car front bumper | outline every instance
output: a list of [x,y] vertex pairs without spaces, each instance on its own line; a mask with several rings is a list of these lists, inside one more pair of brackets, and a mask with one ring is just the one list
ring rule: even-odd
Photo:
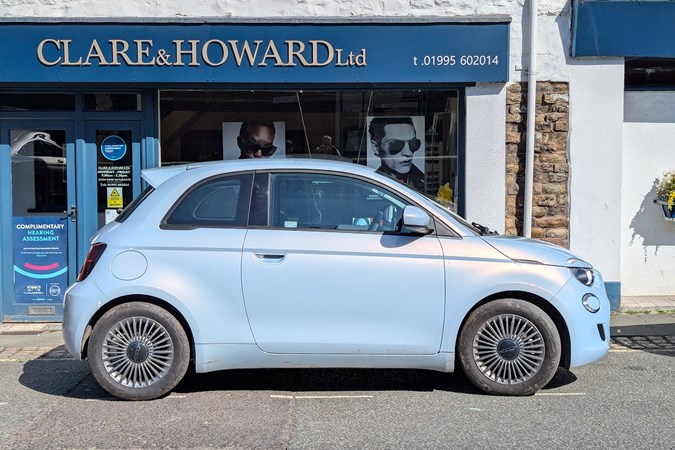
[[[610,303],[606,293],[603,280],[601,274],[596,271],[593,286],[586,286],[572,277],[556,295],[557,300],[562,307],[561,311],[567,324],[570,337],[570,368],[587,364],[603,358],[609,352],[610,338]],[[586,294],[590,294],[599,300],[600,309],[594,313],[587,310],[583,303],[583,299]]]

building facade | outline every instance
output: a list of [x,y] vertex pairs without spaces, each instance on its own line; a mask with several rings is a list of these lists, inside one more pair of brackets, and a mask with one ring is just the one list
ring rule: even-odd
[[[603,274],[614,308],[622,295],[670,294],[674,278],[664,261],[671,257],[673,225],[658,216],[660,205],[652,203],[654,177],[675,165],[675,152],[662,140],[675,132],[670,93],[625,89],[625,56],[622,51],[584,50],[585,35],[577,37],[575,24],[586,18],[582,5],[558,0],[526,2],[484,0],[468,3],[444,1],[222,1],[193,4],[164,0],[155,3],[68,1],[27,4],[3,1],[0,31],[3,43],[0,88],[0,316],[3,321],[60,321],[63,292],[84,261],[91,236],[143,190],[140,171],[147,167],[240,157],[238,140],[247,122],[273,125],[273,157],[334,157],[375,167],[381,163],[373,148],[370,124],[382,118],[400,118],[414,124],[417,142],[411,172],[392,174],[439,199],[468,219],[505,234],[528,235],[562,245],[592,262]],[[530,137],[527,124],[529,109],[536,110]],[[529,85],[536,85],[534,101],[528,99]]]

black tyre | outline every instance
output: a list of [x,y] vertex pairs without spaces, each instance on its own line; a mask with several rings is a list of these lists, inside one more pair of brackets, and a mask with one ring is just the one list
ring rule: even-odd
[[152,304],[140,302],[133,302],[120,305],[105,313],[95,325],[88,344],[88,359],[90,368],[96,380],[108,393],[125,400],[147,400],[160,397],[173,389],[184,376],[188,367],[190,352],[188,339],[184,329],[175,317],[164,309]]
[[543,310],[528,302],[516,299],[500,299],[481,306],[471,313],[460,333],[458,348],[460,363],[466,375],[473,384],[484,392],[491,394],[519,396],[530,395],[545,386],[554,376],[560,361],[561,347],[559,334],[552,320]]

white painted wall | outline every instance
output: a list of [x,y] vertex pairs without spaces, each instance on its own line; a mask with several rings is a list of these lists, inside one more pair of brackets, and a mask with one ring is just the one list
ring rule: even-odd
[[471,222],[477,222],[503,234],[505,227],[505,146],[506,124],[506,89],[504,85],[488,84],[480,84],[466,89],[466,124],[466,218]]
[[624,101],[622,197],[622,215],[621,219],[622,237],[621,269],[622,295],[672,295],[675,290],[675,222],[665,222],[659,205],[652,203],[656,196],[656,181],[666,170],[675,170],[675,92],[649,91],[625,92]]
[[602,272],[605,281],[620,281],[621,230],[621,176],[624,73],[622,59],[591,59],[579,60],[570,66],[570,121],[569,142],[570,176],[570,249],[576,254],[586,259]]

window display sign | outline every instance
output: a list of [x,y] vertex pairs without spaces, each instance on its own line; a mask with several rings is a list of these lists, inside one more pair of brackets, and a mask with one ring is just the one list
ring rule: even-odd
[[16,303],[59,303],[63,301],[63,295],[68,284],[67,275],[68,270],[67,261],[67,227],[68,221],[61,220],[57,217],[13,217],[14,257],[13,267],[14,271],[14,294]]
[[131,142],[131,134],[129,130],[97,130],[98,153],[97,164],[98,203],[99,227],[114,220],[120,210],[128,205],[132,199],[132,154],[127,151],[129,142]]
[[286,151],[285,122],[280,122],[248,121],[246,122],[225,122],[222,124],[223,146],[223,159],[242,159],[258,157],[273,157],[281,158],[285,157]]
[[107,159],[111,161],[116,161],[121,159],[126,153],[127,148],[126,144],[122,138],[116,135],[112,135],[105,138],[101,145],[101,152],[103,156]]
[[504,82],[508,80],[509,54],[509,17],[500,16],[491,21],[433,22],[421,21],[378,23],[260,23],[104,24],[19,24],[0,27],[0,41],[17,43],[0,47],[0,60],[13,62],[0,71],[0,82],[88,82],[153,83],[378,83],[401,82],[435,83]]
[[368,166],[375,168],[379,171],[395,178],[421,191],[425,190],[425,176],[424,172],[425,166],[424,116],[404,116],[394,117],[385,116],[381,117],[367,117],[368,132],[367,147],[368,154],[367,159]]

